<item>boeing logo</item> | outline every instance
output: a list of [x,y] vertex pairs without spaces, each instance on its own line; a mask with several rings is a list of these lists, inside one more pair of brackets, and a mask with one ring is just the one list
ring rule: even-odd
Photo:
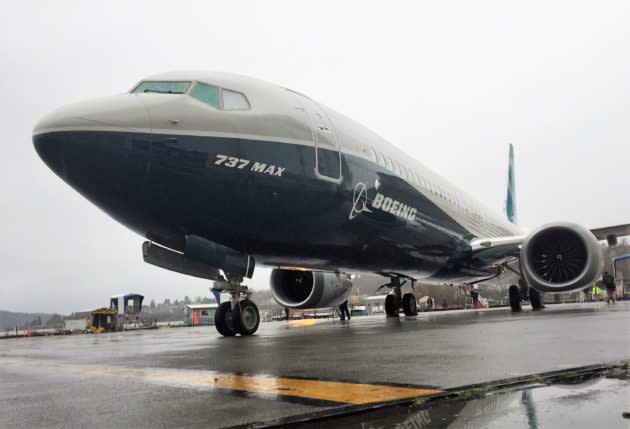
[[[377,193],[371,205],[373,209],[379,209],[385,212],[412,221],[416,219],[417,209],[408,205],[379,193]],[[363,212],[373,212],[368,207],[368,202],[367,189],[364,183],[360,182],[355,187],[353,195],[353,204],[348,217],[350,220],[354,219],[357,215]]]
[[355,218],[359,214],[363,212],[372,212],[367,208],[368,200],[367,193],[367,189],[364,183],[360,182],[355,186],[353,197],[353,204],[348,218],[351,220]]
[[372,203],[372,207],[376,209],[380,209],[386,212],[408,220],[414,220],[417,213],[417,209],[409,206],[400,202],[389,197],[384,196],[383,194],[377,193]]

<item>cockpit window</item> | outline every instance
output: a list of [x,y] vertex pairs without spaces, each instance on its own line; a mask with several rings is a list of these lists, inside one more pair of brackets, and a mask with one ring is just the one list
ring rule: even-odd
[[219,88],[201,83],[197,83],[193,89],[190,95],[194,98],[217,109],[220,109],[220,101]]
[[223,106],[224,110],[248,110],[250,107],[249,103],[246,98],[242,93],[224,89],[223,92]]
[[131,91],[133,93],[152,93],[175,94],[184,94],[188,89],[191,83],[190,81],[144,81],[139,84],[136,88]]

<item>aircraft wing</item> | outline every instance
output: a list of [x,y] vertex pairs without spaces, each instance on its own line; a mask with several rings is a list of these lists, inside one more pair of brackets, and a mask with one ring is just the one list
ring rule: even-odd
[[[514,236],[487,238],[478,238],[470,242],[472,252],[473,264],[479,266],[486,266],[496,265],[515,257],[519,257],[521,246],[527,236],[524,234],[519,236]],[[598,228],[590,230],[598,240],[606,240],[609,236],[613,236],[617,237],[630,235],[630,224]]]
[[620,225],[591,229],[591,231],[595,236],[598,240],[602,240],[607,239],[607,237],[611,235],[619,237],[622,236],[626,236],[630,235],[630,224],[623,224],[625,225]]
[[513,236],[476,239],[470,242],[472,253],[473,265],[481,267],[486,267],[496,265],[519,256],[521,246],[527,235],[521,235],[519,236]]

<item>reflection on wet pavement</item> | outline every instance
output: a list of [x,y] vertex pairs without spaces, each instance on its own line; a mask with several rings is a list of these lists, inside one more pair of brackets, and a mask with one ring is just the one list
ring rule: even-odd
[[297,427],[356,428],[364,429],[407,428],[413,429],[428,428],[447,428],[451,429],[472,428],[527,428],[531,429],[546,428],[630,428],[630,420],[623,417],[623,413],[630,411],[630,372],[626,369],[614,372],[605,376],[587,380],[580,379],[576,382],[568,380],[563,384],[546,385],[542,384],[531,385],[525,389],[517,389],[496,391],[475,399],[439,400],[433,404],[425,403],[407,407],[396,407],[316,422],[302,424]]
[[0,357],[0,365],[25,369],[31,371],[79,373],[83,375],[123,377],[127,379],[133,378],[147,382],[176,387],[182,387],[194,389],[217,389],[250,393],[268,397],[291,397],[345,404],[365,404],[398,400],[439,394],[444,391],[432,389],[322,380],[275,377],[267,375],[246,375],[206,371],[159,368],[129,368],[117,366],[73,364],[37,359],[20,358],[22,359]]

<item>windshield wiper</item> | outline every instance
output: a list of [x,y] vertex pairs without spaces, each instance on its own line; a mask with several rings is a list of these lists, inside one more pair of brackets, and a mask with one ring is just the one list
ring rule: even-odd
[[153,93],[170,94],[181,94],[184,92],[176,92],[169,90],[166,91],[160,90],[146,88],[143,92],[147,93],[149,92]]

